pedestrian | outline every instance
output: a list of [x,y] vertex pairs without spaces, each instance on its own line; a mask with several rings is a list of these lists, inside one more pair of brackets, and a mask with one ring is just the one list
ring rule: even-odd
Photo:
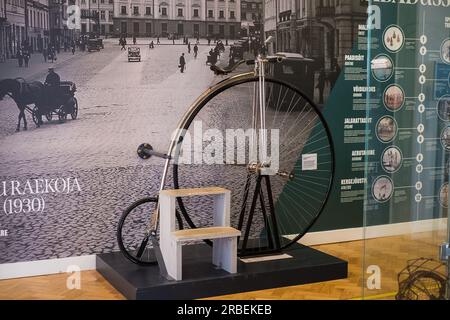
[[133,35],[133,45],[136,45],[136,37],[137,36]]
[[122,40],[121,52],[122,50],[126,50],[126,46],[125,48],[126,44],[126,40],[124,37]]
[[149,45],[149,48],[152,49],[154,48],[154,44],[153,40],[152,40]]
[[23,66],[23,58],[22,51],[20,48],[17,53],[18,64],[20,68],[21,67]]
[[186,63],[184,55],[184,54],[183,52],[179,59],[179,64],[180,72],[183,73],[184,73]]
[[317,86],[316,87],[319,91],[319,104],[323,104],[324,102],[324,91],[326,79],[326,76],[324,68],[321,68],[319,73]]
[[43,51],[42,52],[44,58],[44,62],[46,63],[48,58],[48,52],[47,47],[44,47]]
[[30,54],[28,50],[26,49],[24,49],[23,54],[24,64],[27,69],[29,65]]
[[193,48],[194,53],[194,57],[196,60],[198,53],[198,47],[196,43]]
[[209,36],[208,35],[207,42],[208,42],[208,46],[210,46],[211,40]]
[[157,44],[160,44],[160,38],[158,34],[157,39]]
[[72,53],[73,56],[75,52],[75,43],[72,43],[72,49],[71,47]]
[[53,45],[50,49],[49,56],[49,60],[50,58],[52,63],[53,63],[55,59],[56,60],[57,60],[55,47]]
[[172,37],[173,45],[175,45],[175,36],[173,35]]
[[191,50],[191,44],[189,41],[187,46],[188,48],[188,54],[190,54]]

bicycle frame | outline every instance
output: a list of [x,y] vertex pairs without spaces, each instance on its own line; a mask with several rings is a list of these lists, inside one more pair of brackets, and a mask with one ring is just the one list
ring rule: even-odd
[[[226,86],[235,81],[259,76],[259,81],[255,85],[252,106],[253,104],[253,128],[256,129],[257,125],[258,113],[259,112],[260,124],[263,135],[261,139],[262,143],[261,149],[266,147],[267,139],[265,129],[265,65],[269,62],[263,56],[259,55],[255,61],[255,66],[253,71],[239,74],[228,78],[214,85],[202,93],[191,105],[185,113],[178,124],[175,134],[171,140],[167,154],[169,156],[165,161],[159,192],[164,190],[172,157],[177,146],[181,143],[180,139],[183,133],[183,129],[188,121],[195,115],[196,106],[201,103],[213,92],[221,88]],[[149,234],[156,235],[159,221],[159,199],[156,208],[147,231]],[[256,137],[254,136],[255,130],[253,130],[251,146],[255,146]],[[247,61],[243,60],[235,64],[235,68],[239,65],[244,63]],[[257,102],[259,102],[259,111],[257,106]],[[258,166],[256,163],[252,165]],[[263,161],[262,165],[265,165]]]

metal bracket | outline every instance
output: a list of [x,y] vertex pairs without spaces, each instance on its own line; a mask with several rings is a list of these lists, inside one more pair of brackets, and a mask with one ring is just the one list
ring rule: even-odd
[[440,255],[439,253],[440,259],[441,261],[445,262],[449,261],[450,255],[450,245],[449,243],[445,243],[440,246]]

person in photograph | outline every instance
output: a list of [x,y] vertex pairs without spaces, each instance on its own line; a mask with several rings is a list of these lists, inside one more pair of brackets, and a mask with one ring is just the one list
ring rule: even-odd
[[324,102],[324,92],[326,80],[326,74],[324,68],[321,68],[319,73],[317,86],[316,87],[319,91],[319,104],[323,104]]
[[193,48],[194,53],[194,57],[196,60],[198,53],[198,47],[196,43]]
[[17,53],[18,65],[20,67],[24,66],[23,65],[23,54],[21,49],[19,49]]
[[184,55],[184,53],[182,53],[179,59],[179,64],[180,72],[183,73],[184,73],[186,63]]
[[29,66],[30,54],[28,50],[29,49],[24,49],[23,52],[24,65],[27,69]]
[[160,38],[158,34],[157,39],[157,44],[160,44]]
[[188,54],[190,54],[191,50],[191,44],[189,41],[187,44]]

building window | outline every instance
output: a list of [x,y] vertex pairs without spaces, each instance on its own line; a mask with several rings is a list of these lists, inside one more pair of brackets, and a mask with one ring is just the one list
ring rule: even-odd
[[151,23],[146,23],[146,35],[149,36],[150,36],[152,32]]
[[101,20],[105,20],[105,12],[106,11],[102,10],[100,12],[100,18]]
[[133,9],[133,14],[135,15],[139,15],[139,7],[138,6],[134,6]]
[[127,14],[126,7],[127,6],[121,6],[121,13],[122,15],[126,15]]
[[108,19],[109,21],[113,21],[113,11],[109,11],[108,14]]
[[230,19],[235,19],[235,12],[234,11],[230,11]]
[[97,0],[92,0],[92,3],[95,4],[97,3]]
[[241,11],[241,20],[246,20],[246,12]]
[[162,36],[165,36],[167,33],[167,23],[163,23],[161,24],[162,32]]
[[161,8],[161,15],[163,16],[167,16],[167,8],[163,7],[165,8]]
[[256,3],[252,3],[252,9],[256,9],[257,7]]
[[100,0],[100,3],[103,4],[105,3],[105,0]]
[[146,7],[146,11],[145,14],[147,15],[151,15],[151,7]]
[[178,17],[183,17],[183,9],[182,8],[178,8],[177,12],[178,10]]
[[247,9],[251,9],[251,3],[247,3]]
[[219,12],[219,18],[224,18],[224,12],[225,11],[221,10]]
[[113,4],[113,0],[109,0],[109,4]]
[[81,0],[81,4],[85,4],[86,2],[86,0]]
[[213,10],[208,10],[208,18],[213,18]]
[[198,9],[194,9],[193,17],[199,17],[199,10]]

